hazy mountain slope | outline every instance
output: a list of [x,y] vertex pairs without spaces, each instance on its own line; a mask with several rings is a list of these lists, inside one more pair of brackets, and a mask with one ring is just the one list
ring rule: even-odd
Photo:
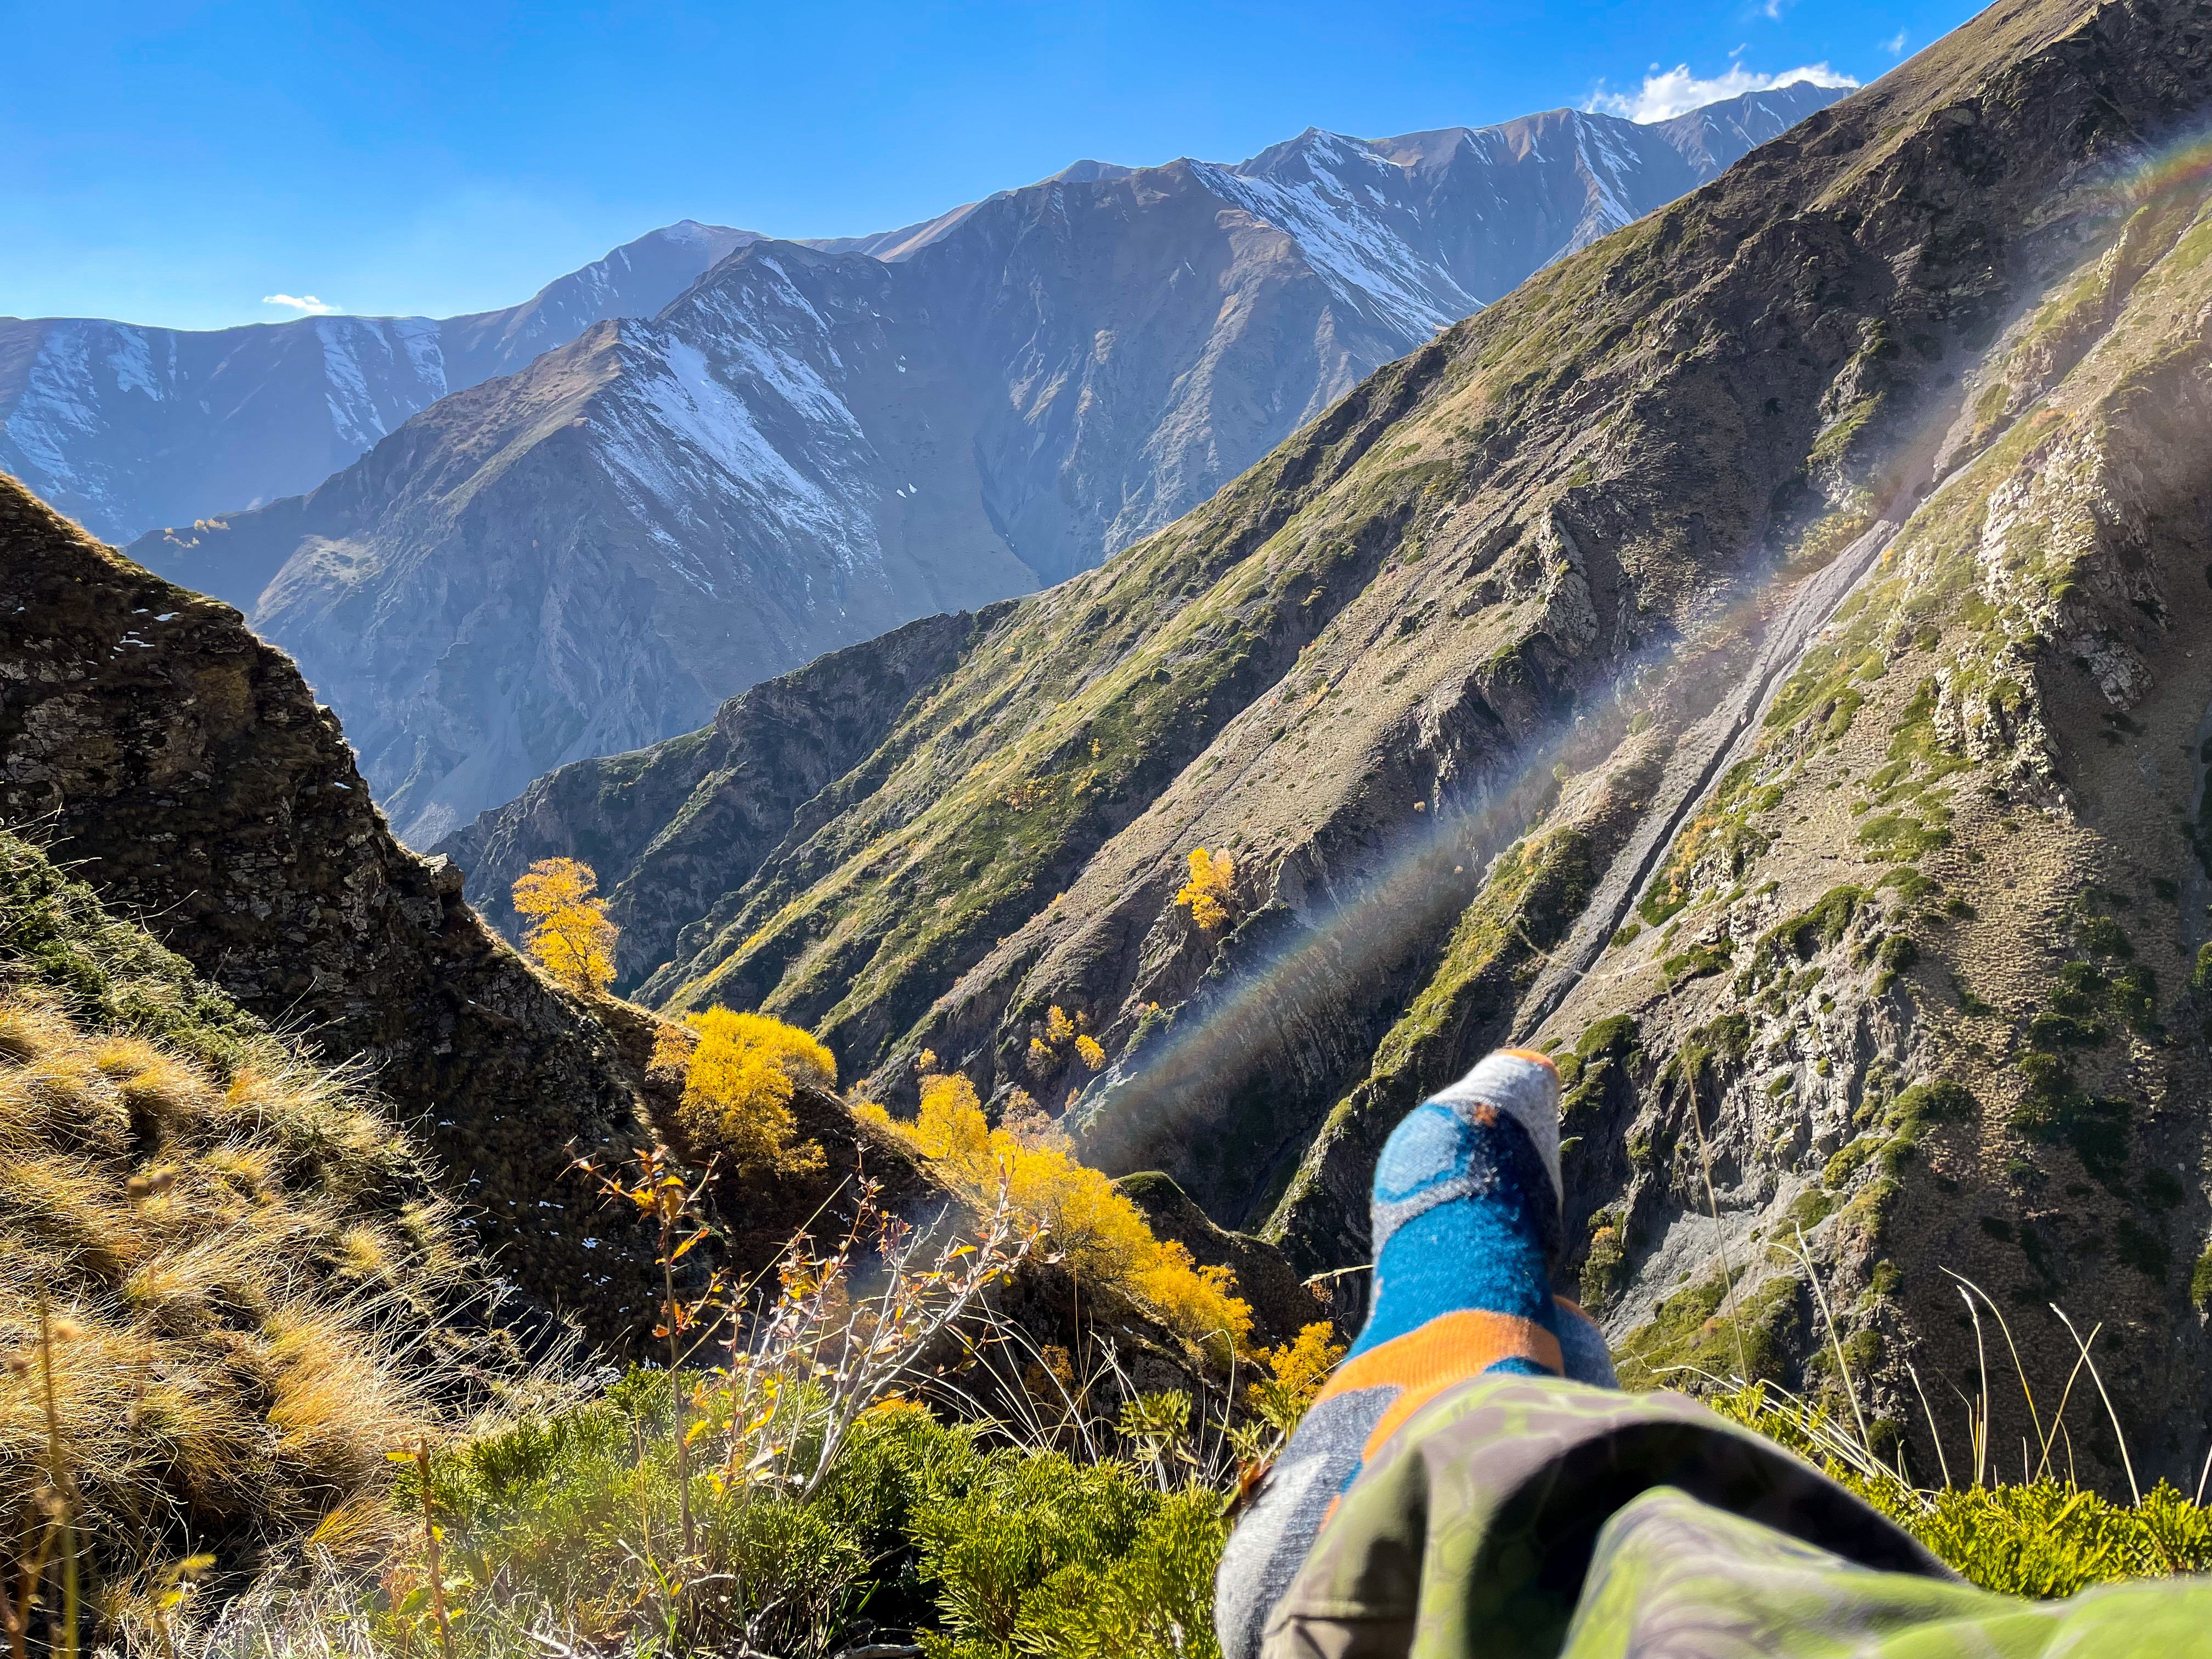
[[[627,750],[708,718],[723,693],[927,613],[972,606],[1035,584],[938,459],[965,459],[976,443],[949,387],[964,371],[940,336],[890,329],[890,268],[869,258],[832,258],[790,244],[756,242],[659,322],[605,322],[516,375],[443,401],[311,495],[239,518],[161,561],[180,580],[217,592],[264,590],[255,625],[304,663],[323,696],[339,707],[395,825],[422,845],[562,761]],[[933,519],[913,505],[921,495],[943,501]]]
[[596,1215],[588,1231],[570,1223],[562,1171],[571,1153],[641,1139],[639,1082],[605,1029],[535,974],[467,908],[453,866],[421,859],[395,843],[368,795],[335,717],[316,705],[289,659],[252,637],[232,609],[175,587],[86,538],[7,480],[0,480],[0,608],[12,621],[0,647],[0,823],[37,835],[52,857],[120,915],[135,917],[255,1017],[301,1039],[328,1065],[356,1063],[429,1152],[447,1196],[466,1206],[474,1235],[513,1279],[546,1304],[575,1311],[595,1336],[625,1341],[651,1304],[652,1252],[621,1214]]
[[654,231],[549,284],[529,301],[502,310],[447,319],[325,316],[210,331],[182,331],[87,319],[0,319],[0,467],[103,537],[124,541],[160,525],[179,525],[301,492],[349,463],[414,414],[449,393],[515,369],[608,316],[651,316],[750,234],[687,221]]
[[[2007,1310],[2039,1383],[2056,1389],[2074,1352],[2045,1301],[2106,1321],[2106,1375],[2135,1428],[2137,1472],[2193,1473],[2203,1449],[2205,1344],[2187,1270],[2208,1231],[2202,993],[2188,988],[2212,866],[2195,848],[2212,658],[2201,661],[2212,356],[2203,154],[2175,147],[2212,105],[2212,39],[2201,6],[2005,3],[1670,208],[1564,262],[1361,387],[1206,505],[1091,574],[1010,607],[902,712],[879,751],[810,803],[783,843],[685,934],[643,993],[676,1006],[716,1000],[807,1022],[896,1099],[925,1046],[1003,1098],[1016,1085],[1072,1111],[1081,1146],[1109,1170],[1165,1166],[1220,1221],[1263,1224],[1311,1268],[1358,1258],[1372,1150],[1403,1109],[1499,1040],[1540,1036],[1571,1057],[1569,1201],[1584,1289],[1644,1376],[1678,1363],[1821,1382],[1830,1329],[1807,1281],[1816,1272],[1852,1365],[1901,1433],[1918,1433],[1908,1353],[1933,1395],[1974,1386],[1975,1348],[1945,1265],[1971,1271]],[[1048,1005],[1084,1012],[1109,1060],[1098,1078],[1033,1068],[1028,1040]],[[1231,927],[1206,934],[1174,901],[1192,847],[1233,849]],[[2086,1415],[2070,1430],[2087,1467],[2110,1443]]]
[[322,695],[342,710],[401,835],[424,845],[561,763],[635,747],[699,724],[731,692],[922,613],[971,607],[1064,578],[1193,507],[1370,373],[1553,258],[1690,187],[1720,153],[1833,95],[1802,86],[1738,100],[1720,125],[1647,127],[1572,112],[1368,144],[1313,132],[1233,169],[1188,161],[1143,170],[1086,165],[846,253],[759,240],[729,257],[652,322],[603,325],[511,378],[441,403],[307,496],[135,544],[134,553],[179,580],[250,608],[255,626],[295,654]]
[[878,750],[900,708],[957,660],[959,650],[988,620],[963,614],[930,617],[751,688],[723,705],[709,727],[630,754],[563,767],[536,781],[515,800],[440,844],[468,872],[479,908],[506,933],[519,935],[510,891],[532,861],[556,855],[584,860],[598,872],[619,932],[617,970],[630,983],[668,958],[678,933],[753,873],[812,798]]

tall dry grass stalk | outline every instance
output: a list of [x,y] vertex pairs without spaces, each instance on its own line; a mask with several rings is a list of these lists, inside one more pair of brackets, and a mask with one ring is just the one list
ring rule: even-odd
[[[2062,1456],[2068,1485],[2078,1480],[2065,1413],[2085,1372],[2094,1385],[2115,1441],[2132,1502],[2143,1501],[2125,1431],[2091,1352],[2102,1324],[2082,1334],[2065,1310],[2052,1304],[2050,1310],[2072,1339],[2076,1355],[2052,1407],[2040,1398],[2003,1311],[1978,1285],[1948,1268],[1975,1334],[1978,1383],[1974,1395],[1955,1389],[1963,1414],[1963,1481],[1954,1475],[1951,1445],[1916,1368],[1906,1363],[1940,1476],[1933,1484],[1910,1468],[1903,1438],[1882,1450],[1862,1399],[1862,1380],[1854,1376],[1820,1271],[1800,1229],[1789,1252],[1796,1258],[1820,1312],[1829,1362],[1834,1366],[1850,1421],[1841,1423],[1826,1406],[1770,1380],[1753,1381],[1687,1368],[1700,1382],[1717,1390],[1738,1416],[1771,1414],[1817,1457],[1927,1504],[1939,1492],[2007,1485],[1990,1445],[1992,1407],[1984,1312],[2000,1334],[2031,1425],[2034,1445],[2021,1444],[2021,1486],[2057,1478]],[[2212,1455],[2207,1455],[2206,1474],[2212,1476]],[[2203,1481],[2200,1480],[2196,1502],[2202,1502]]]
[[920,1226],[882,1206],[878,1182],[863,1178],[846,1231],[830,1250],[816,1250],[800,1235],[777,1263],[775,1294],[732,1323],[714,1389],[724,1454],[715,1478],[723,1484],[758,1483],[806,1500],[818,1492],[860,1414],[890,1395],[941,1350],[973,1344],[962,1327],[976,1312],[995,1325],[981,1301],[987,1291],[1011,1276],[1035,1248],[1041,1234],[1016,1208],[1002,1178],[994,1203],[966,1226],[952,1226],[949,1212],[933,1227]]
[[[592,1181],[605,1198],[628,1205],[654,1223],[658,1232],[656,1262],[661,1272],[663,1295],[659,1322],[653,1335],[665,1340],[671,1375],[682,1369],[685,1338],[718,1310],[723,1285],[720,1269],[711,1272],[704,1286],[689,1297],[678,1294],[676,1263],[714,1234],[702,1222],[701,1205],[715,1176],[713,1161],[695,1180],[680,1168],[669,1147],[658,1144],[636,1157],[633,1176],[607,1175],[588,1158],[576,1160],[570,1168]],[[696,1525],[691,1504],[690,1443],[684,1397],[677,1397],[676,1449],[683,1553],[687,1562],[696,1554]]]

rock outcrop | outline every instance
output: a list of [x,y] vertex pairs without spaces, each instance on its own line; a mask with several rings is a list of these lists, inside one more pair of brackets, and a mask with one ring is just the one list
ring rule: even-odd
[[330,711],[317,705],[289,659],[254,637],[231,607],[178,588],[101,545],[0,477],[0,811],[118,913],[136,919],[253,1016],[302,1040],[331,1065],[357,1065],[410,1128],[497,1270],[546,1307],[577,1316],[592,1336],[620,1347],[635,1335],[652,1309],[657,1277],[651,1243],[563,1173],[572,1152],[617,1152],[644,1138],[641,1083],[601,1024],[545,981],[468,908],[457,866],[411,854],[392,838]]

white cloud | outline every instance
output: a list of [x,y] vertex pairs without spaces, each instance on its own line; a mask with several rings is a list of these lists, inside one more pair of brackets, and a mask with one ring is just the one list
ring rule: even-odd
[[1623,117],[1641,124],[1664,120],[1713,102],[1749,93],[1776,88],[1802,82],[1838,89],[1859,86],[1856,78],[1835,71],[1823,62],[1765,76],[1735,63],[1717,77],[1699,78],[1683,65],[1647,75],[1640,88],[1633,92],[1609,92],[1601,82],[1584,107]]
[[304,315],[335,314],[340,309],[337,306],[324,302],[314,295],[295,296],[279,293],[263,297],[262,303],[293,308]]
[[1893,57],[1901,57],[1907,36],[1905,31],[1901,30],[1895,35],[1887,41],[1880,43],[1884,51]]

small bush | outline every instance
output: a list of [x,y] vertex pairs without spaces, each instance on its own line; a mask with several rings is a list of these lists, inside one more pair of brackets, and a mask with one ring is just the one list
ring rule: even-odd
[[1874,994],[1879,995],[1887,992],[1899,975],[1918,963],[1921,954],[1917,942],[1908,934],[1896,933],[1885,939],[1876,951],[1877,973],[1873,986]]
[[862,1113],[904,1139],[971,1203],[984,1204],[1004,1178],[1015,1208],[1046,1230],[1050,1243],[1083,1280],[1112,1288],[1147,1308],[1186,1340],[1225,1361],[1230,1352],[1242,1350],[1253,1326],[1249,1306],[1232,1294],[1235,1277],[1226,1268],[1198,1267],[1185,1246],[1155,1237],[1137,1206],[1099,1172],[1076,1162],[1058,1138],[1024,1139],[1007,1128],[989,1128],[973,1085],[963,1075],[925,1076],[919,1113],[912,1124],[896,1122],[879,1107],[863,1107]]
[[1217,931],[1228,923],[1234,898],[1235,861],[1226,851],[1210,852],[1201,846],[1188,854],[1188,878],[1176,894],[1175,903],[1188,908],[1193,925],[1204,933]]
[[741,1174],[791,1175],[811,1172],[823,1167],[823,1154],[817,1144],[799,1141],[790,1102],[799,1084],[833,1089],[837,1072],[833,1054],[808,1033],[769,1017],[717,1006],[687,1015],[682,1026],[663,1026],[656,1040],[652,1070],[680,1073],[684,1081],[677,1118],[693,1148],[703,1155],[720,1155]]
[[536,861],[514,884],[512,896],[517,913],[528,924],[524,947],[560,985],[583,995],[602,994],[614,976],[613,952],[619,935],[606,915],[606,900],[594,896],[598,878],[591,866],[573,859],[557,858]]
[[1087,1030],[1088,1018],[1079,1012],[1073,1018],[1058,1005],[1050,1006],[1042,1024],[1030,1038],[1027,1060],[1032,1078],[1042,1084],[1063,1073],[1072,1059],[1091,1073],[1103,1068],[1105,1057],[1103,1048]]
[[1270,1374],[1250,1385],[1254,1407],[1264,1419],[1286,1437],[1307,1411],[1347,1349],[1335,1340],[1333,1323],[1323,1320],[1305,1325],[1293,1342],[1279,1346],[1264,1356]]

